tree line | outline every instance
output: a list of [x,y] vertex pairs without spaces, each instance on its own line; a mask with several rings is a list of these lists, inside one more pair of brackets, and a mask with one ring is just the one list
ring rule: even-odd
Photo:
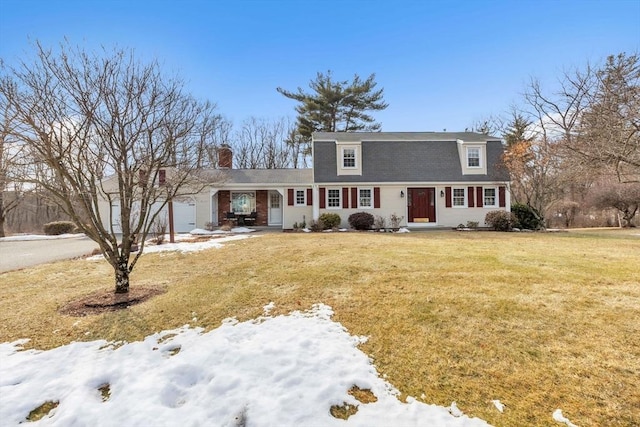
[[608,56],[603,63],[586,65],[563,73],[559,76],[556,88],[546,88],[535,78],[529,82],[520,101],[505,115],[492,116],[475,124],[472,129],[501,136],[505,143],[504,165],[512,175],[512,199],[531,208],[547,224],[554,220],[567,227],[572,226],[581,211],[584,216],[599,209],[615,208],[619,215],[619,225],[632,225],[640,205],[640,60],[637,54],[620,54]]

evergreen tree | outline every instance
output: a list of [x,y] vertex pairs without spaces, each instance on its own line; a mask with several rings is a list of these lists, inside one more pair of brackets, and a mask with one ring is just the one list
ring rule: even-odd
[[522,142],[530,142],[534,139],[534,135],[531,129],[532,122],[526,118],[523,114],[513,111],[512,117],[505,130],[503,136],[506,142],[507,147],[511,147],[515,144]]
[[306,141],[310,141],[312,133],[320,131],[333,132],[380,131],[381,125],[367,112],[384,110],[389,105],[383,101],[383,89],[376,90],[375,74],[371,74],[365,81],[356,74],[352,81],[335,81],[330,70],[326,74],[319,72],[314,80],[310,81],[309,86],[312,92],[306,92],[300,87],[295,93],[278,87],[278,92],[300,104],[296,106],[297,118],[297,131]]

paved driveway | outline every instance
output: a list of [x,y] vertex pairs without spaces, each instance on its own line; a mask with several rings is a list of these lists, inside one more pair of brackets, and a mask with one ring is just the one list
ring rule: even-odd
[[80,236],[65,239],[35,240],[16,241],[12,240],[6,241],[0,241],[0,273],[4,272],[56,261],[68,259],[90,254],[93,250],[99,248],[97,244],[85,236]]

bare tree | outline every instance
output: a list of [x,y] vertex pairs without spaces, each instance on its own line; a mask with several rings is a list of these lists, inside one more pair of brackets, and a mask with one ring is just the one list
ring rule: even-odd
[[618,182],[640,182],[640,58],[636,55],[620,54],[616,56],[609,56],[605,64],[593,74],[592,90],[588,98],[588,103],[581,115],[577,136],[567,146],[577,163],[605,175],[613,174]]
[[235,137],[232,143],[236,167],[243,169],[275,169],[292,167],[293,163],[297,164],[299,154],[295,151],[297,146],[288,143],[288,139],[294,128],[286,119],[269,120],[254,117],[250,117],[243,122],[240,129],[235,133]]
[[640,183],[621,183],[609,180],[605,180],[598,183],[592,188],[590,193],[591,203],[598,208],[616,208],[622,217],[621,225],[628,227],[634,227],[633,219],[640,208]]
[[506,125],[504,119],[500,116],[492,115],[485,118],[476,121],[471,126],[466,128],[465,131],[475,132],[486,135],[502,135],[505,131],[505,127]]
[[203,168],[216,168],[218,165],[218,159],[217,152],[219,147],[223,144],[229,143],[231,135],[232,123],[221,115],[216,114],[203,120],[199,125],[198,133],[199,137],[197,141],[196,150],[196,166],[198,169]]
[[[199,102],[186,93],[180,80],[163,75],[157,62],[143,63],[136,60],[132,51],[104,49],[98,53],[88,52],[65,43],[56,51],[37,45],[35,59],[10,69],[4,68],[0,86],[0,94],[8,100],[11,115],[15,117],[14,135],[24,146],[35,167],[25,179],[26,184],[41,186],[86,235],[98,243],[105,258],[114,269],[116,294],[129,292],[129,276],[142,252],[147,235],[160,211],[169,200],[178,196],[199,191],[201,185],[193,172],[197,162],[197,144],[207,121],[213,120],[214,108],[212,104]],[[107,219],[99,208],[106,201],[110,207],[117,201],[120,207],[121,242],[111,219],[112,208]],[[134,257],[132,253],[138,239],[141,248]]]

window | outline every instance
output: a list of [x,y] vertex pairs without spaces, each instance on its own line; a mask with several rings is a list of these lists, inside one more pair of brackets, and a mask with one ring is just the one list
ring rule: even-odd
[[254,211],[255,211],[256,207],[255,192],[233,192],[231,196],[231,205],[232,211],[238,214],[249,214]]
[[496,207],[497,205],[496,188],[484,188],[484,206],[487,207]]
[[356,168],[356,150],[353,148],[344,148],[342,152],[343,166],[343,168],[352,168],[350,169]]
[[453,206],[456,207],[466,207],[466,197],[465,199],[466,192],[464,188],[454,188],[453,191]]
[[302,189],[296,189],[295,192],[295,205],[298,206],[302,206],[306,205],[306,190]]
[[277,193],[271,193],[270,196],[270,207],[275,209],[279,209],[280,207],[280,195]]
[[373,201],[373,192],[371,188],[360,188],[358,191],[358,208],[372,208],[373,206],[372,199]]
[[328,189],[327,192],[327,207],[330,208],[340,208],[341,206],[341,193],[340,189]]
[[467,149],[467,166],[470,168],[476,168],[481,167],[480,156],[480,148],[476,147],[470,147],[468,148]]

